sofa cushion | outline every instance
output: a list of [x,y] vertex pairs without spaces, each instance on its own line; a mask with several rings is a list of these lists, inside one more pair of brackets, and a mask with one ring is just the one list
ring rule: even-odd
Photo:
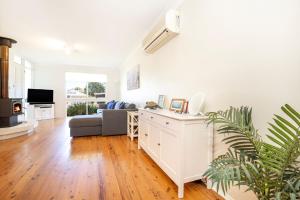
[[77,116],[74,116],[69,122],[69,127],[72,128],[85,127],[102,126],[102,115],[81,115]]
[[127,103],[124,105],[124,109],[136,109],[136,105],[135,104],[131,104]]
[[125,103],[120,101],[121,102],[116,102],[114,109],[124,109]]
[[107,104],[107,109],[114,109],[116,102],[114,100],[109,102]]

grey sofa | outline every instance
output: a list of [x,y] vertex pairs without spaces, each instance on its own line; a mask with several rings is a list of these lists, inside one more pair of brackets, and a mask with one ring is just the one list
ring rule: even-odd
[[99,108],[96,115],[91,115],[79,116],[75,116],[69,121],[70,133],[71,137],[81,136],[98,135],[108,136],[113,135],[118,135],[127,134],[127,111],[136,111],[136,108],[134,104],[128,104],[127,109],[107,109],[104,107]]

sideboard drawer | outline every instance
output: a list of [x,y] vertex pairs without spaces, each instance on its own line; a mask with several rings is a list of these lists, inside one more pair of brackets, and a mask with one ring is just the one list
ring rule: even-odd
[[177,120],[175,120],[168,118],[162,118],[164,119],[160,122],[162,122],[164,127],[168,129],[170,129],[174,131],[180,131],[181,127],[181,121]]
[[147,113],[144,111],[139,111],[139,118],[142,118],[147,119]]
[[164,121],[165,117],[158,115],[150,113],[149,112],[146,116],[147,119],[154,123],[158,125],[163,126],[164,122],[163,124],[163,119]]
[[157,120],[159,116],[151,113],[148,113],[147,117],[146,115],[147,119],[154,121],[158,121]]
[[170,129],[174,131],[179,131],[179,130],[181,126],[181,121],[172,119],[167,117],[162,116],[153,114],[151,113],[145,113],[146,118],[151,121],[165,128]]

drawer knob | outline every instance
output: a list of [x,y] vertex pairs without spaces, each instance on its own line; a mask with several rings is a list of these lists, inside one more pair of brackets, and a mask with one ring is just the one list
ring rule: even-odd
[[160,143],[156,144],[159,146],[160,146]]
[[148,136],[148,134],[143,134],[146,136]]
[[167,122],[166,121],[166,125],[169,125],[171,123]]
[[143,113],[140,114],[143,115]]
[[155,117],[152,116],[149,118],[153,119]]

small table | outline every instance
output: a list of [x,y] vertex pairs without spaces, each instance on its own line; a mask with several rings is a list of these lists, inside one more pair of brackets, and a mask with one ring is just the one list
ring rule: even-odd
[[131,138],[131,140],[132,142],[135,137],[138,137],[138,112],[132,111],[128,111],[127,114],[127,136]]

